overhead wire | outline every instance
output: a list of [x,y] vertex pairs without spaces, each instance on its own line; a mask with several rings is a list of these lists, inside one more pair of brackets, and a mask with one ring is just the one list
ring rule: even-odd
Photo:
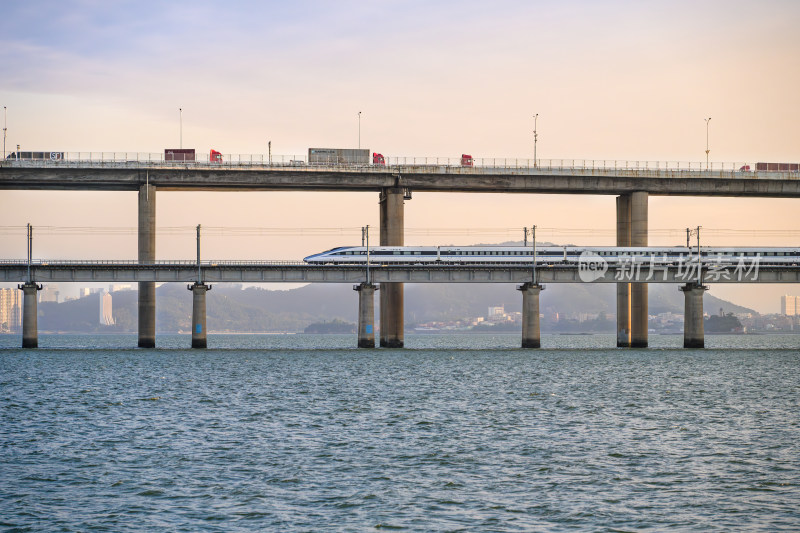
[[[361,234],[361,227],[335,227],[331,228],[317,227],[304,228],[298,227],[249,227],[205,226],[204,224],[201,228],[203,237],[293,237],[352,236]],[[405,235],[411,237],[456,237],[505,236],[517,238],[523,236],[524,227],[481,227],[477,228],[461,227],[438,228],[408,227],[404,231]],[[71,236],[138,235],[139,229],[135,226],[33,226],[35,235]],[[750,229],[728,228],[703,228],[701,230],[703,237],[756,237],[760,238],[775,237],[791,238],[800,237],[800,229]],[[615,237],[617,228],[561,228],[537,226],[537,238],[550,237]],[[163,236],[174,236],[195,235],[196,226],[161,226],[156,228],[156,234]],[[648,232],[649,237],[685,237],[686,228],[651,228]],[[0,235],[26,235],[27,226],[0,226]]]

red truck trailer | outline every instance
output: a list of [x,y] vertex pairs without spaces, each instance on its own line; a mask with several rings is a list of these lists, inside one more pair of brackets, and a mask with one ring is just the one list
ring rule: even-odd
[[756,165],[756,171],[788,172],[796,172],[800,171],[800,164],[780,163],[771,163],[758,162]]
[[165,153],[164,158],[165,161],[195,161],[195,149],[165,149]]

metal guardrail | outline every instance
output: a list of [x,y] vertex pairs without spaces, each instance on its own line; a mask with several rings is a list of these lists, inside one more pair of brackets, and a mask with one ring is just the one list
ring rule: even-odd
[[53,152],[59,156],[52,159],[0,159],[0,167],[27,168],[92,168],[97,167],[146,168],[219,169],[251,169],[255,170],[290,169],[297,171],[356,172],[390,173],[394,172],[417,173],[449,173],[482,174],[487,172],[558,173],[580,171],[595,171],[599,174],[609,173],[634,172],[638,175],[662,176],[674,171],[674,177],[731,175],[744,178],[763,178],[800,179],[800,171],[753,171],[755,165],[742,162],[712,162],[707,165],[703,162],[620,160],[494,158],[474,158],[472,166],[461,165],[461,158],[443,157],[386,157],[386,165],[362,164],[309,164],[302,155],[224,154],[221,162],[213,162],[205,158],[192,161],[166,161],[163,153],[113,152]]
[[[103,267],[107,266],[132,267],[145,266],[143,267],[158,266],[168,267],[173,266],[181,267],[198,265],[195,260],[162,260],[150,261],[124,260],[57,260],[38,259],[30,261],[31,266],[36,267]],[[302,261],[284,260],[266,260],[262,261],[256,260],[213,260],[209,261],[201,261],[201,267],[251,267],[274,266],[308,266],[309,264]],[[0,266],[28,266],[28,260],[10,260],[0,259]]]

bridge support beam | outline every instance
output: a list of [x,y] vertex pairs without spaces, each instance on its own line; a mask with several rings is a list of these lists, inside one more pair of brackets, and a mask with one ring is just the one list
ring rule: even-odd
[[[617,283],[617,347],[630,347],[631,343],[631,326],[630,311],[631,283]],[[630,247],[630,196],[626,195],[622,195],[616,198],[617,230],[617,240],[616,245],[619,247]]]
[[[631,288],[631,348],[642,348],[648,346],[648,285],[644,283],[632,283]],[[648,247],[648,192],[633,192],[630,196],[631,226],[631,247]]]
[[[380,287],[380,347],[402,348],[404,344],[404,285],[400,283],[382,283]],[[384,188],[380,196],[380,246],[404,246],[404,190],[400,187]]]
[[[156,229],[156,186],[146,184],[140,186],[138,200],[138,263],[153,263],[155,259]],[[139,282],[138,297],[138,347],[143,348],[155,348],[156,312],[155,282]]]
[[708,287],[694,283],[689,283],[679,288],[685,295],[684,332],[684,348],[704,348],[703,296]]
[[528,282],[516,288],[522,292],[522,337],[521,348],[540,348],[541,344],[540,327],[540,304],[539,306],[540,293],[545,287],[541,285]]
[[[617,288],[617,347],[648,347],[648,288],[646,283],[618,283]],[[622,195],[617,198],[617,246],[644,247],[648,245],[648,192],[634,192],[626,195]]]
[[353,287],[355,291],[358,291],[359,300],[358,315],[358,348],[375,348],[374,317],[374,294],[377,289],[375,285],[368,283],[362,283]]
[[206,295],[207,291],[211,290],[211,286],[196,282],[186,287],[193,292],[192,324],[192,333],[191,348],[207,348],[206,307]]
[[43,287],[34,283],[26,283],[17,287],[23,291],[22,341],[22,348],[38,348],[38,320],[37,297],[37,293]]

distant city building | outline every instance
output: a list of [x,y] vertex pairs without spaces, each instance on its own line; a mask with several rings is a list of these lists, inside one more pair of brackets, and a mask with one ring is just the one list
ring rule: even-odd
[[55,284],[46,284],[40,292],[39,295],[39,302],[53,302],[58,303],[60,291],[59,290],[59,286]]
[[13,289],[0,289],[0,331],[10,333],[15,333],[21,331],[22,313],[22,290]]
[[121,291],[132,290],[132,285],[130,284],[113,284],[109,285],[109,292],[114,292]]
[[82,287],[79,291],[79,297],[81,298],[89,296],[95,294],[102,293],[103,289],[101,288]]
[[800,300],[800,297],[786,295],[781,297],[781,314],[788,316],[797,316],[799,311],[798,307],[800,307],[798,300]]
[[495,306],[488,308],[488,318],[490,319],[494,318],[503,317],[505,314],[504,306]]
[[99,324],[109,326],[114,324],[112,308],[112,295],[106,291],[102,291],[99,295]]

